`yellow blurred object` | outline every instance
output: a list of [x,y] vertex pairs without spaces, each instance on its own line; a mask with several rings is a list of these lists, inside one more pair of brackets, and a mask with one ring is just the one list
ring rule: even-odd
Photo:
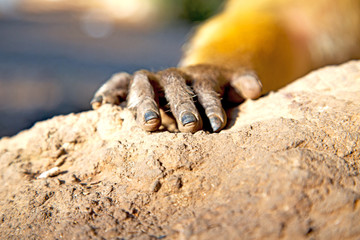
[[185,53],[179,66],[186,66],[198,64],[212,64],[236,70],[244,68],[254,70],[259,76],[263,84],[264,92],[277,89],[314,69],[325,65],[341,63],[347,60],[360,57],[360,0],[229,0],[223,12],[212,18],[200,27],[185,49]]

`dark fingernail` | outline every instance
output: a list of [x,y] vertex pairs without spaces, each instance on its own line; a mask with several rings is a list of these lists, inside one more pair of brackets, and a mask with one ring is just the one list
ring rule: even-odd
[[195,116],[193,116],[195,115],[189,112],[186,112],[182,115],[181,120],[181,121],[184,126],[191,123],[197,122],[197,120]]
[[94,97],[91,101],[91,105],[93,103],[102,103],[103,99],[103,98],[101,95],[99,96]]
[[159,117],[159,115],[155,112],[151,110],[150,110],[148,111],[144,114],[145,123],[146,122],[147,122],[153,119],[158,119]]
[[221,126],[222,126],[222,122],[220,118],[216,116],[213,116],[209,118],[210,123],[213,130],[213,132],[218,132],[216,131],[220,130]]

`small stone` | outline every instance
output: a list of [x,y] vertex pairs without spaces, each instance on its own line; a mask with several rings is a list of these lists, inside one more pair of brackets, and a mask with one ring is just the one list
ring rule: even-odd
[[55,167],[51,169],[42,173],[38,178],[39,179],[43,179],[45,178],[57,176],[61,171],[58,167]]
[[161,186],[161,184],[159,180],[157,180],[152,184],[151,189],[151,191],[154,192],[158,192],[160,190]]
[[58,167],[62,166],[67,158],[67,156],[60,156],[62,157],[58,158],[54,164],[57,168]]
[[61,148],[59,149],[53,153],[52,152],[51,157],[56,159],[60,157],[65,154],[66,154],[66,152],[64,148]]

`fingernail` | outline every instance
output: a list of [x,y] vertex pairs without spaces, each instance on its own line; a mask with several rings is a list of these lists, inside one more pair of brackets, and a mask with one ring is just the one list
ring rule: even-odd
[[197,122],[197,120],[195,116],[193,116],[195,115],[189,112],[186,112],[182,115],[181,120],[181,121],[183,125],[184,126],[191,123]]
[[222,122],[220,118],[216,116],[213,116],[209,118],[210,123],[213,130],[213,132],[218,132],[216,131],[220,130],[221,126],[222,126]]
[[158,119],[159,117],[159,115],[155,112],[151,110],[150,110],[148,111],[144,114],[145,123],[146,122],[147,122],[153,119]]
[[96,103],[102,103],[103,99],[104,98],[100,95],[95,97],[91,100],[91,104]]

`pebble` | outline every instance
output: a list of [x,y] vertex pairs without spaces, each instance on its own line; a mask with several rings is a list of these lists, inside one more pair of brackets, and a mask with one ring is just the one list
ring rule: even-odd
[[154,192],[158,192],[160,190],[161,186],[161,184],[159,180],[157,180],[152,184],[151,189],[151,191]]
[[50,169],[50,170],[43,172],[40,176],[36,177],[39,179],[43,179],[56,176],[61,172],[60,168],[56,167],[53,168]]

